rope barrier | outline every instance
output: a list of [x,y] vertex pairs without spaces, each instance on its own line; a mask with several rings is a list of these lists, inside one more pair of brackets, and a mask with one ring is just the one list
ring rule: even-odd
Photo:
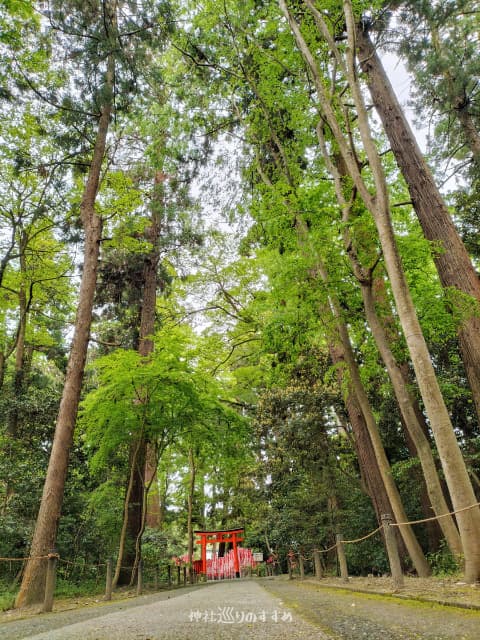
[[336,542],[334,545],[326,549],[316,549],[313,551],[317,551],[320,553],[327,553],[330,551],[331,551],[337,547],[337,546]]
[[59,561],[69,565],[82,567],[85,568],[96,568],[104,566],[106,566],[106,563],[103,563],[95,564],[78,562],[72,561],[62,558],[59,557]]
[[16,561],[27,561],[33,559],[45,559],[50,557],[50,554],[42,556],[27,557],[19,558],[1,557],[0,556],[0,561],[11,561],[9,562]]
[[363,537],[352,540],[342,540],[343,545],[344,544],[351,544],[363,541],[371,537],[377,533],[382,529],[383,529],[383,524],[378,527],[378,528],[364,536]]
[[[392,522],[390,526],[398,527],[403,526],[420,524],[441,519],[439,518],[449,517],[472,509],[480,506],[480,502],[478,502],[463,508],[437,516],[404,522]],[[30,560],[48,559],[52,554],[29,557],[0,557],[0,562],[24,562]],[[69,565],[94,568],[105,567],[106,563],[93,564],[87,563],[81,563],[65,559],[58,556],[59,561]],[[361,542],[373,536],[383,528],[383,524],[367,534],[359,538],[351,540],[342,540],[342,544],[353,544]],[[337,543],[326,549],[314,549],[313,551],[323,554],[327,553],[337,548]],[[311,561],[312,557],[301,554],[304,561]],[[126,567],[122,566],[122,570],[130,570],[134,567]]]
[[391,523],[391,526],[401,526],[418,524],[428,522],[442,518],[454,515],[474,508],[480,506],[480,501],[474,504],[455,511],[428,518],[421,519],[409,522]]

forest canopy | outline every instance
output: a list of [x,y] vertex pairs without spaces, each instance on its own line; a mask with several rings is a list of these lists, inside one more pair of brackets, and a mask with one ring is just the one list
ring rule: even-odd
[[[0,1],[0,322],[0,557],[25,559],[24,563],[0,563],[0,584],[15,593],[17,607],[43,600],[47,553],[88,566],[115,559],[114,586],[134,584],[141,559],[155,563],[194,553],[193,530],[246,528],[245,545],[285,561],[288,550],[329,549],[339,533],[354,539],[378,528],[385,513],[398,523],[426,520],[423,525],[395,527],[404,569],[423,576],[446,569],[459,572],[468,584],[480,580],[480,284],[478,271],[480,194],[479,9],[474,1],[255,0],[194,3],[189,0],[15,1]],[[389,570],[382,535],[347,549],[350,571],[360,574]],[[400,72],[410,95],[399,100],[392,85]],[[62,579],[81,582],[87,575],[65,570]],[[325,554],[325,571],[336,571],[335,554]]]

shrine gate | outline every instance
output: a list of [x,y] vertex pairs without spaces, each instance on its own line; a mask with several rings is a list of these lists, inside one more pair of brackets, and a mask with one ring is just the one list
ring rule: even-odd
[[201,545],[201,560],[196,562],[197,566],[196,571],[202,574],[207,575],[208,564],[212,565],[214,561],[207,561],[207,545],[210,544],[232,543],[233,567],[235,577],[240,577],[240,569],[239,552],[245,552],[246,550],[238,548],[238,543],[244,540],[243,536],[244,532],[243,528],[238,529],[207,531],[195,531],[194,534],[200,538],[195,543]]

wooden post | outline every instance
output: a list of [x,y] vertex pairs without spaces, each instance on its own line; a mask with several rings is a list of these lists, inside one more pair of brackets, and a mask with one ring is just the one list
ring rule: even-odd
[[395,533],[392,527],[392,516],[389,514],[384,514],[380,517],[383,525],[384,534],[391,572],[393,585],[394,589],[402,589],[404,586],[404,581]]
[[339,564],[341,577],[343,582],[348,582],[348,571],[343,540],[343,534],[336,534],[336,540],[337,556]]
[[318,550],[314,550],[313,553],[314,562],[315,570],[315,575],[318,580],[322,579],[323,575],[323,573],[320,555],[320,551]]
[[172,570],[170,563],[167,567],[168,583],[168,587],[170,588],[172,584],[172,573],[171,568]]
[[287,561],[289,578],[290,580],[293,579],[293,573],[291,557],[289,556],[288,555]]
[[159,568],[157,562],[154,567],[154,587],[155,591],[157,591],[159,586]]
[[299,552],[299,563],[300,579],[302,579],[303,580],[305,576],[304,567],[304,558],[301,552]]
[[183,568],[183,585],[186,586],[187,582],[187,568],[185,565]]
[[56,578],[56,569],[59,555],[54,548],[48,555],[47,573],[46,578],[44,600],[42,612],[51,612],[53,607],[54,594]]
[[179,564],[177,567],[177,585],[180,586],[181,580],[181,568]]
[[109,602],[112,598],[112,576],[113,562],[110,557],[106,562],[106,584],[105,595],[104,599]]
[[142,594],[143,582],[143,564],[142,560],[138,560],[137,573],[137,586],[136,595],[138,596]]

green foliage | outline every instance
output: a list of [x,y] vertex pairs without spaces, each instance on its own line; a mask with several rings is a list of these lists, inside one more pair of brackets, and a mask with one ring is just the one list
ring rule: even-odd
[[435,552],[428,554],[427,558],[432,569],[433,575],[440,577],[451,577],[459,574],[461,570],[461,560],[455,559],[448,547],[443,539],[440,544],[440,548]]

